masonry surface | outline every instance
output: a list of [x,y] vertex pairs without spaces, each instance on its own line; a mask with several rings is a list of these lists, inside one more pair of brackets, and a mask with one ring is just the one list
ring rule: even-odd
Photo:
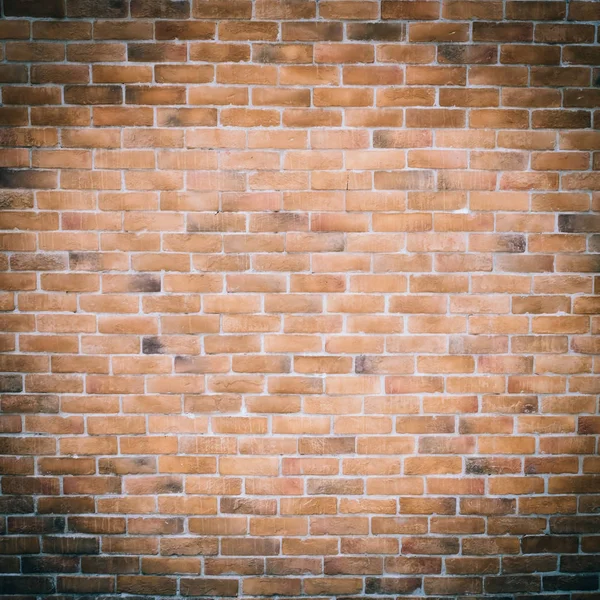
[[302,597],[321,598],[483,597],[597,600],[600,596],[599,311],[600,229],[600,1],[386,0],[4,0],[0,22],[0,289],[0,597],[23,600],[136,597]]

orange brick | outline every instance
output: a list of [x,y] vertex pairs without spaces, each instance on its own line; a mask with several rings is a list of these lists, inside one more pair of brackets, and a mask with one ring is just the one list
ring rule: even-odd
[[0,28],[0,82],[5,83],[0,118],[1,293],[0,432],[5,575],[0,586],[8,595],[139,594],[147,596],[380,596],[594,593],[598,540],[594,533],[600,463],[597,458],[598,285],[600,136],[597,130],[598,2],[429,0],[256,0],[110,2],[5,0]]

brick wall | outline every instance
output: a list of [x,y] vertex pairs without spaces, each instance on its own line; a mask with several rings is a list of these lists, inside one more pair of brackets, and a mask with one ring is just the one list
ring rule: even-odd
[[599,362],[598,280],[600,241],[600,54],[598,1],[387,0],[4,0],[0,32],[0,124],[1,331],[0,500],[0,593],[23,599],[133,594],[149,598],[184,596],[488,596],[597,600],[600,557]]

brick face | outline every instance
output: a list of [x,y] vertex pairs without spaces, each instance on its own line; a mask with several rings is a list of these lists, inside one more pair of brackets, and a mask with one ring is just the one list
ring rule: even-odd
[[600,174],[600,2],[591,0],[3,0],[0,24],[0,332],[0,592],[3,598],[162,597],[459,597],[463,595],[591,600],[599,594],[600,549],[599,366]]

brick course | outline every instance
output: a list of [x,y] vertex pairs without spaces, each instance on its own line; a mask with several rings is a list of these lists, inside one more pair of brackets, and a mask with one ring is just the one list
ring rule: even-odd
[[600,520],[598,281],[600,242],[600,2],[579,0],[4,0],[0,25],[0,230],[0,392],[0,592],[3,598],[157,597],[312,597],[497,596],[592,600],[599,596]]

